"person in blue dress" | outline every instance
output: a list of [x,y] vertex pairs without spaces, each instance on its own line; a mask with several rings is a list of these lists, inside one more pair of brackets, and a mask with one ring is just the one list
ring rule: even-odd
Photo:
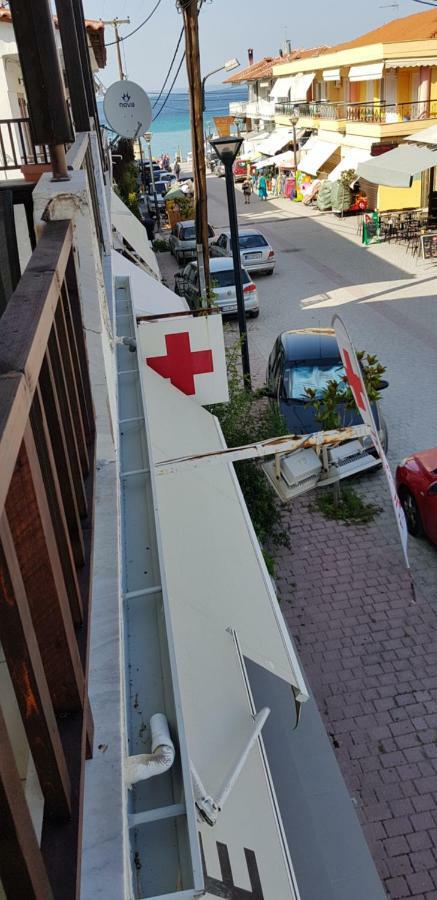
[[259,176],[258,186],[258,190],[259,198],[262,200],[267,200],[267,184],[264,175]]

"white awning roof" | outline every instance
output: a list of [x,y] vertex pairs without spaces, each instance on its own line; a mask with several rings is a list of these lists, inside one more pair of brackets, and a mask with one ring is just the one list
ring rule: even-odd
[[341,79],[340,69],[338,68],[323,70],[323,81],[337,81]]
[[385,69],[402,68],[411,68],[431,66],[437,66],[437,57],[431,57],[427,58],[396,59],[386,60],[384,64]]
[[338,180],[342,172],[352,169],[357,170],[358,163],[368,159],[371,153],[367,150],[357,148],[348,150],[339,163],[328,176],[328,180],[333,181]]
[[270,157],[278,153],[293,140],[293,133],[292,129],[282,128],[278,128],[270,134],[269,138],[255,147],[257,151],[262,154]]
[[160,277],[159,268],[155,254],[148,239],[146,229],[142,224],[131,212],[115,192],[111,189],[111,221],[112,225],[121,236],[131,247],[148,269],[158,277]]
[[290,89],[292,83],[295,76],[279,77],[275,82],[270,93],[270,97],[274,99],[288,98],[288,93]]
[[358,66],[352,66],[349,71],[349,80],[352,82],[377,80],[382,78],[383,74],[384,65],[383,61],[378,63],[369,64]]
[[415,176],[428,169],[432,168],[437,165],[437,150],[426,146],[402,145],[392,150],[358,164],[358,175],[373,183],[393,187],[410,187]]
[[315,73],[301,73],[296,75],[281,77],[276,80],[271,91],[270,96],[274,99],[280,99],[285,98],[290,100],[290,102],[301,102],[306,100],[307,93],[315,77]]
[[294,167],[294,155],[292,150],[284,153],[278,154],[261,160],[255,164],[255,169],[261,169],[273,165],[280,167],[281,166],[285,167],[289,166]]
[[406,137],[405,140],[409,142],[413,142],[419,144],[424,144],[437,145],[437,125],[433,125],[428,127]]
[[318,140],[312,144],[311,149],[304,155],[302,152],[302,157],[299,163],[299,169],[307,174],[316,175],[323,165],[341,145],[341,141],[334,143]]
[[185,311],[189,309],[186,301],[147,273],[116,250],[112,250],[112,272],[114,277],[129,278],[133,310],[135,315],[153,315]]
[[[231,464],[176,469],[161,476],[155,468],[166,459],[223,448],[224,443],[216,418],[143,364],[141,371],[145,417],[149,436],[153,502],[156,517],[165,615],[174,639],[175,656],[173,664],[177,669],[180,689],[178,697],[189,741],[190,757],[209,793],[216,797],[226,777],[241,754],[253,725],[245,675],[232,632],[237,634],[243,657],[252,659],[278,677],[295,686],[304,699],[307,690],[291,643]],[[264,897],[297,900],[299,894],[282,826],[268,762],[258,744],[253,747],[213,829],[202,821],[198,824],[208,875],[220,878],[216,841],[225,844],[231,861],[234,883],[250,891],[244,847],[253,852]]]

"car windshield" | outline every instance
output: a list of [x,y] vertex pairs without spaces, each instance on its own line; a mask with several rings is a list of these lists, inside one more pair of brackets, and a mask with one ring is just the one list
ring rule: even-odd
[[318,361],[313,363],[306,361],[287,367],[284,372],[283,382],[285,395],[287,399],[298,400],[309,400],[305,392],[305,388],[311,388],[316,391],[316,395],[315,399],[321,399],[329,381],[343,382],[345,391],[347,390],[347,386],[343,381],[345,374],[341,361],[337,360],[327,360],[323,362]]
[[167,186],[166,182],[165,182],[160,181],[155,183],[156,191],[156,192],[160,194],[164,194],[167,190]]
[[255,234],[251,235],[239,235],[239,245],[241,249],[245,250],[251,248],[262,247],[269,246],[266,240],[261,234]]
[[[222,288],[235,286],[234,269],[225,269],[210,273],[212,286]],[[250,280],[248,274],[242,268],[241,273],[242,281],[243,285],[249,283]]]
[[180,238],[185,241],[188,240],[194,240],[196,235],[195,228],[195,226],[189,226],[182,229],[181,228]]

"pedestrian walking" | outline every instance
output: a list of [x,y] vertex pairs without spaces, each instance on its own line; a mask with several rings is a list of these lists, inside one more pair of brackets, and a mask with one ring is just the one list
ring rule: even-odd
[[258,190],[259,198],[262,200],[267,200],[267,184],[264,175],[259,176],[258,185]]
[[242,185],[242,189],[244,197],[244,200],[245,204],[250,204],[250,200],[252,191],[252,186],[251,182],[248,177],[246,177]]
[[178,162],[178,158],[175,162],[174,167],[174,173],[176,176],[178,182],[180,179],[180,173],[181,169],[179,161]]

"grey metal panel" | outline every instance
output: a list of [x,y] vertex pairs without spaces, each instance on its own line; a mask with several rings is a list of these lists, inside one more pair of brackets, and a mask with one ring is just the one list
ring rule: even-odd
[[245,662],[256,707],[270,706],[271,713],[263,730],[263,739],[302,900],[385,900],[385,893],[377,873],[313,696],[302,707],[301,721],[295,731],[296,716],[290,685],[246,658]]
[[[174,677],[171,669],[158,554],[146,435],[136,353],[131,353],[126,345],[117,345],[118,395],[120,423],[119,440],[123,613],[125,639],[127,752],[131,755],[148,752],[150,748],[149,719],[156,712],[165,712],[176,749],[175,763],[168,772],[134,785],[128,796],[129,813],[133,816],[154,810],[154,820],[142,823],[133,817],[130,821],[130,845],[135,896],[145,898],[168,895],[180,890],[182,896],[195,896],[202,885],[199,850],[190,843],[190,834],[194,833],[194,803],[180,812],[180,804],[185,802],[184,780],[181,763],[181,722],[176,710]],[[116,279],[115,308],[118,335],[134,337],[135,333],[128,280],[124,279],[120,284]],[[193,859],[196,849],[199,859]]]

